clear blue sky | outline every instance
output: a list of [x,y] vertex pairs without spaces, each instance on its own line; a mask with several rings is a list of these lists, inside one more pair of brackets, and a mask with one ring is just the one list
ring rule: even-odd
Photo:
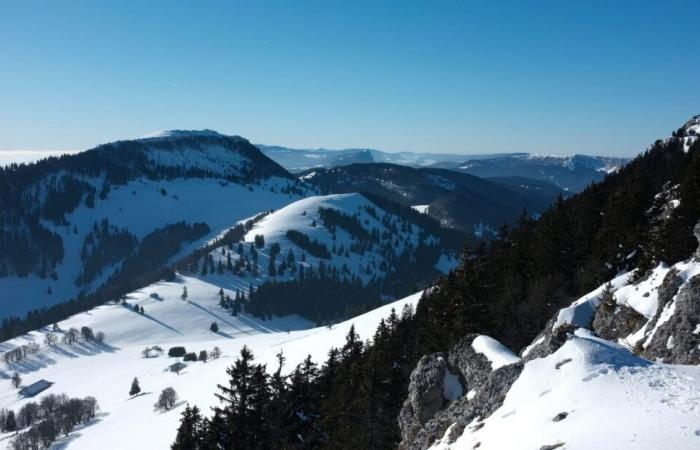
[[141,136],[155,130],[211,128],[227,134],[240,134],[254,142],[300,147],[373,147],[392,151],[405,150],[464,153],[512,151],[633,155],[679,126],[692,115],[700,114],[699,1],[437,1],[263,1],[237,2],[169,1],[0,1],[0,149],[84,149],[103,142]]

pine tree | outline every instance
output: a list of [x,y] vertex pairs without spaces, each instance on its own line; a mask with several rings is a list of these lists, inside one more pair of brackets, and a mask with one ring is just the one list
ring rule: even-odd
[[265,447],[262,443],[265,436],[262,427],[264,423],[262,407],[267,395],[266,376],[264,366],[257,366],[253,364],[253,355],[245,345],[241,350],[240,357],[227,371],[229,378],[228,386],[218,385],[219,392],[215,395],[224,405],[224,409],[217,409],[214,415],[222,417],[227,426],[228,442],[235,442],[237,447],[244,448],[256,448]]
[[210,326],[210,331],[215,332],[213,333],[218,333],[219,329],[217,322],[212,322]]
[[206,444],[207,421],[201,415],[196,405],[192,407],[187,405],[181,416],[180,424],[175,441],[170,448],[173,450],[197,450],[209,448]]
[[132,382],[129,393],[130,396],[133,396],[141,392],[141,389],[137,378],[135,377]]
[[187,286],[183,286],[183,290],[181,295],[181,299],[184,300],[186,300],[188,296],[188,293]]
[[9,431],[16,431],[17,429],[17,424],[15,414],[13,410],[9,410],[5,418],[4,429],[4,430]]

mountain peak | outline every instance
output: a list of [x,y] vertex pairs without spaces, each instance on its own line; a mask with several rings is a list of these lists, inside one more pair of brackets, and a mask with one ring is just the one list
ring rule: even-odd
[[216,131],[208,129],[198,130],[185,130],[176,129],[172,130],[159,131],[152,133],[148,134],[139,139],[167,138],[188,137],[226,137],[226,135],[221,134]]

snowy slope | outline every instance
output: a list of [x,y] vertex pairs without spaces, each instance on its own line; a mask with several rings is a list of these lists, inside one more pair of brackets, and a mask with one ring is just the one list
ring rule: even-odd
[[[663,360],[697,361],[699,326],[697,322],[697,293],[700,271],[700,260],[696,258],[669,266],[660,264],[637,281],[633,279],[634,272],[623,273],[559,311],[539,337],[522,352],[525,367],[508,391],[503,404],[487,417],[476,417],[458,434],[455,423],[432,448],[441,450],[518,448],[523,449],[680,449],[698,448],[700,438],[700,365],[665,364]],[[487,357],[494,369],[521,361],[498,342],[484,335],[473,340],[473,348]],[[622,325],[614,342],[600,338],[594,332],[611,332],[605,320],[597,324],[594,319],[607,293],[613,307],[607,306],[606,311],[626,317],[634,317],[620,309],[625,308],[640,318]],[[550,339],[564,326],[576,326],[574,334],[559,348],[543,357],[527,358],[534,349],[554,345]],[[668,329],[673,320],[686,322]]]
[[[42,345],[40,353],[21,363],[0,364],[1,377],[18,370],[26,385],[43,378],[56,384],[32,400],[40,400],[44,394],[64,392],[74,397],[96,396],[102,411],[97,420],[62,440],[71,449],[107,449],[144,448],[145,441],[153,449],[168,448],[174,437],[185,402],[198,405],[204,412],[217,403],[214,394],[216,384],[227,381],[225,369],[232,364],[241,348],[245,345],[252,349],[257,360],[265,363],[274,371],[276,354],[282,349],[287,360],[285,371],[289,371],[309,354],[317,362],[323,362],[330,348],[342,345],[352,323],[362,339],[371,338],[381,318],[387,317],[393,307],[399,312],[407,305],[414,306],[420,297],[419,293],[331,327],[309,328],[310,323],[298,317],[289,317],[263,321],[242,315],[235,319],[218,306],[218,287],[194,278],[182,276],[172,282],[155,284],[128,295],[128,304],[144,306],[145,314],[141,315],[122,305],[108,304],[59,322],[60,329],[89,326],[106,334],[105,345],[80,343],[70,346],[63,344],[50,348],[42,343],[47,330],[40,330],[1,344],[3,351],[33,341]],[[170,346],[183,345],[189,351],[210,350],[216,345],[222,350],[222,358],[190,364],[178,375],[168,371],[168,366],[177,359],[164,356],[146,359],[141,356],[141,350],[156,344],[167,350]],[[153,406],[161,390],[170,386],[178,392],[180,401],[174,409],[163,413],[153,411]],[[29,400],[19,397],[8,381],[0,384],[0,407],[18,409]],[[133,377],[138,377],[143,393],[133,398],[127,395]],[[0,439],[0,449],[8,448],[9,436],[4,434]],[[213,320],[221,327],[217,334],[208,329]],[[189,292],[186,302],[179,297],[185,285]],[[232,291],[225,289],[225,294],[234,295]]]
[[[272,244],[278,244],[281,250],[276,263],[286,259],[291,250],[297,264],[304,265],[306,270],[318,270],[319,263],[338,268],[342,278],[350,279],[355,275],[364,283],[385,277],[388,272],[380,267],[385,259],[378,244],[361,253],[352,250],[353,244],[358,244],[358,239],[340,227],[335,228],[335,234],[326,226],[319,212],[319,208],[332,209],[348,216],[355,216],[367,231],[377,230],[378,234],[389,233],[394,244],[393,250],[398,256],[409,246],[416,247],[424,230],[413,224],[401,228],[402,218],[385,211],[360,194],[338,194],[323,196],[313,196],[296,201],[268,215],[254,225],[253,229],[246,234],[242,243],[243,257],[249,259],[256,235],[264,235],[265,247],[258,250],[258,273],[254,275],[247,271],[237,274],[227,270],[223,274],[209,273],[201,278],[216,284],[246,292],[251,283],[258,286],[271,278],[268,269]],[[325,245],[331,255],[330,259],[316,257],[287,238],[287,230],[296,230]],[[233,249],[218,248],[210,252],[215,264],[226,264],[229,254],[234,264],[242,256],[238,254],[238,245],[234,245]],[[435,265],[437,271],[447,273],[459,263],[456,256],[444,252]],[[287,271],[282,275],[278,274],[273,278],[277,281],[291,280],[298,277],[298,273]],[[431,246],[440,243],[437,237],[429,235],[424,241]],[[377,218],[368,212],[369,208],[376,212]],[[388,224],[396,224],[394,232]],[[306,262],[300,261],[303,254]],[[393,268],[389,262],[388,269]]]
[[520,376],[510,389],[502,406],[485,420],[475,419],[455,442],[449,445],[447,437],[432,447],[436,450],[481,449],[485,450],[558,448],[569,450],[610,449],[686,449],[697,448],[700,437],[700,367],[657,364],[635,356],[628,349],[593,336],[580,330],[557,351],[549,356],[528,362]]

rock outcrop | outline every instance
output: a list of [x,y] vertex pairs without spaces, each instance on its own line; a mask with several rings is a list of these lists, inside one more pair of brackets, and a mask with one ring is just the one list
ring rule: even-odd
[[521,355],[524,362],[539,358],[545,357],[553,353],[561,347],[574,332],[579,327],[569,324],[563,324],[555,328],[557,316],[554,316],[547,324],[544,329],[531,345],[526,348]]
[[[486,417],[501,405],[510,387],[520,374],[523,366],[521,362],[508,365],[493,370],[491,362],[482,354],[475,351],[471,344],[478,335],[471,334],[465,337],[447,353],[437,353],[424,356],[419,362],[410,377],[408,398],[404,403],[399,418],[402,440],[399,448],[405,450],[427,449],[436,439],[442,438],[449,426],[453,438],[458,437],[470,421],[477,417]],[[453,383],[459,383],[457,390]],[[456,390],[460,395],[454,396]]]
[[645,317],[627,305],[618,305],[612,297],[603,299],[602,300],[596,311],[592,326],[593,331],[599,336],[607,340],[616,341],[637,331],[648,321]]
[[695,276],[683,285],[677,294],[657,316],[657,320],[654,329],[644,345],[642,355],[647,358],[675,364],[700,364],[700,276]]

